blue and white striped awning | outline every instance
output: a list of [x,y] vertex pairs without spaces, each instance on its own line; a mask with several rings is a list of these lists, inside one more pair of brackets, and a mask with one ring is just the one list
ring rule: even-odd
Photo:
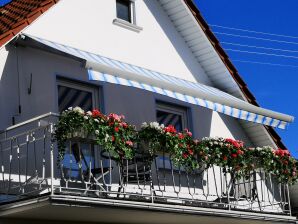
[[284,129],[288,123],[293,121],[294,117],[255,106],[218,89],[198,83],[188,81],[137,66],[95,54],[39,38],[31,36],[28,36],[38,42],[67,54],[86,60],[86,68],[88,68],[89,79],[137,88],[160,94],[186,102],[204,107],[232,117],[256,123]]

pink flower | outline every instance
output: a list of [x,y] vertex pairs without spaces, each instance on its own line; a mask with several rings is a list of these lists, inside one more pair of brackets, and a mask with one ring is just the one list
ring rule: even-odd
[[178,137],[179,139],[183,139],[184,137],[185,136],[181,133],[178,133]]
[[112,113],[108,115],[108,118],[112,120],[114,120],[118,122],[122,121],[121,120],[121,117],[119,115]]
[[190,137],[192,137],[192,133],[189,131],[188,130],[187,135]]
[[197,145],[200,141],[196,139],[197,140],[192,141],[195,142],[193,143]]
[[133,146],[133,142],[128,140],[129,141],[124,142],[128,145],[131,146]]

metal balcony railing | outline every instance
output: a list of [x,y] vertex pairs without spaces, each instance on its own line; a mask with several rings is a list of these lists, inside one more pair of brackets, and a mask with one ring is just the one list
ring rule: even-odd
[[174,166],[168,154],[161,152],[154,156],[139,151],[132,160],[117,161],[100,147],[94,144],[92,140],[77,138],[70,139],[66,145],[64,158],[59,162],[56,144],[53,140],[54,125],[58,118],[57,114],[49,113],[11,127],[0,133],[0,204],[47,194],[59,194],[83,197],[90,197],[119,200],[139,201],[153,203],[181,204],[187,206],[217,208],[231,210],[240,210],[267,213],[274,213],[291,215],[290,210],[289,190],[286,184],[277,183],[272,175],[256,169],[247,179],[236,179],[229,173],[225,173],[222,168],[215,166],[189,173]]

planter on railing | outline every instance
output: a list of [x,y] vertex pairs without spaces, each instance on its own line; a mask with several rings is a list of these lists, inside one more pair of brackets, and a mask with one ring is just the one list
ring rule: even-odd
[[297,179],[297,175],[296,171],[297,163],[296,159],[290,156],[289,151],[280,149],[275,150],[270,147],[254,148],[246,148],[243,142],[237,140],[221,138],[204,138],[200,141],[192,138],[192,133],[186,129],[179,133],[172,125],[165,127],[155,122],[148,123],[143,123],[141,129],[137,132],[133,126],[124,121],[124,116],[111,113],[107,116],[103,115],[99,110],[84,112],[80,107],[74,107],[63,112],[57,125],[55,134],[58,144],[60,159],[64,157],[65,143],[70,137],[77,137],[94,138],[96,144],[103,146],[103,149],[112,155],[118,163],[124,159],[133,159],[136,153],[136,144],[140,145],[141,153],[150,154],[152,158],[160,151],[167,153],[172,159],[174,166],[179,167],[190,173],[204,167],[208,168],[214,165],[222,167],[224,172],[230,173],[236,178],[246,178],[251,171],[257,168],[262,168],[266,171],[275,175],[278,181],[284,183],[294,183]]

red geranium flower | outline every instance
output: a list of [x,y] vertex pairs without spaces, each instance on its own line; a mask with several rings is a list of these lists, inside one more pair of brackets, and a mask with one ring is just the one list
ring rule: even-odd
[[231,156],[234,158],[238,157],[237,156],[237,154],[233,153]]
[[165,126],[164,130],[167,134],[169,132],[170,133],[174,133],[172,134],[176,133],[176,130],[174,126],[172,125],[170,125],[166,127]]
[[191,155],[195,154],[194,153],[192,149],[188,149],[188,153]]
[[227,159],[227,156],[224,156],[223,159],[225,161],[227,161],[228,157]]
[[112,137],[112,141],[114,142],[115,141],[115,137],[113,135]]
[[119,127],[116,127],[114,128],[115,132],[119,132]]
[[182,155],[184,159],[188,158],[188,154],[187,153],[183,153]]
[[245,154],[244,153],[242,150],[238,149],[237,152],[238,156],[239,155]]
[[95,109],[92,111],[92,116],[93,118],[100,117],[102,116],[101,112],[99,110]]

